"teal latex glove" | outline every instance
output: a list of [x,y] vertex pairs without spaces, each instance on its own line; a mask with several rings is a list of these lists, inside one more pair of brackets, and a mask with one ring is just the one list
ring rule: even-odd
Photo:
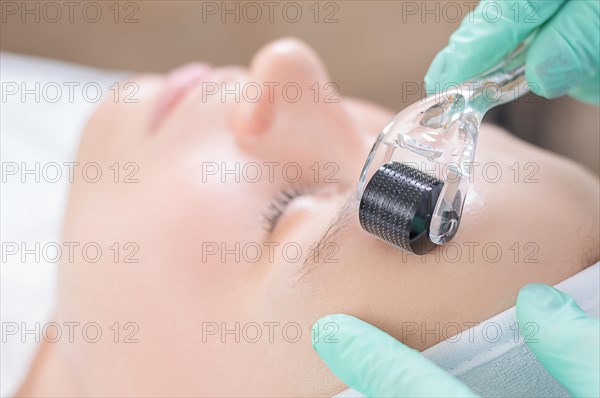
[[339,379],[347,385],[368,397],[477,397],[470,389],[424,357],[419,352],[404,345],[388,334],[363,321],[349,315],[332,315],[322,318],[313,325],[312,334],[313,346],[321,358]]
[[600,320],[589,316],[583,312],[571,297],[547,285],[531,284],[520,290],[517,302],[517,317],[522,334],[526,335],[527,322],[535,324],[539,331],[531,338],[538,341],[529,341],[528,346],[545,369],[575,397],[600,397]]
[[539,28],[531,44],[526,62],[526,77],[532,91],[547,98],[554,98],[567,94],[584,102],[600,105],[600,0],[513,0],[509,1],[484,0],[465,18],[457,31],[451,35],[448,46],[436,56],[425,77],[427,91],[431,93],[442,90],[452,83],[460,83],[478,76],[492,68],[515,49],[533,32]]
[[[473,397],[478,396],[461,382],[436,366],[417,351],[406,346],[388,334],[363,321],[349,315],[329,315],[316,322],[312,330],[313,346],[321,358],[337,376],[347,385],[369,397]],[[586,315],[570,297],[548,286],[533,284],[521,289],[517,303],[517,314],[520,326],[533,322],[539,326],[535,342],[527,342],[544,367],[574,396],[599,396],[600,322]]]

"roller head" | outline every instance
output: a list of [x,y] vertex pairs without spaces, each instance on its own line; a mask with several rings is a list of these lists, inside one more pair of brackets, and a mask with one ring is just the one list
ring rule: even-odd
[[436,246],[429,238],[429,224],[444,182],[405,164],[397,162],[390,162],[382,166],[377,170],[368,183],[361,198],[359,209],[359,217],[361,225],[366,231],[406,251],[421,255],[433,250]]

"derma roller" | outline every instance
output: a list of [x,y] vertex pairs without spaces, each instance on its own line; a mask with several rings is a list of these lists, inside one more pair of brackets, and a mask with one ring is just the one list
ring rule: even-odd
[[450,241],[457,233],[471,177],[471,167],[474,158],[479,127],[485,113],[493,107],[515,99],[528,91],[525,75],[525,62],[528,44],[524,44],[495,68],[476,79],[414,104],[397,114],[385,127],[378,137],[368,157],[361,174],[358,188],[359,218],[362,228],[371,234],[407,252],[422,255]]

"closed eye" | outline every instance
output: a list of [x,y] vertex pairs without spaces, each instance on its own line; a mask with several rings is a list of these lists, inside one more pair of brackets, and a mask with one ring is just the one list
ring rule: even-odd
[[293,186],[282,190],[275,195],[271,200],[267,209],[263,214],[264,221],[263,225],[268,233],[272,233],[275,229],[279,220],[293,200],[299,197],[312,194],[312,192],[309,188]]

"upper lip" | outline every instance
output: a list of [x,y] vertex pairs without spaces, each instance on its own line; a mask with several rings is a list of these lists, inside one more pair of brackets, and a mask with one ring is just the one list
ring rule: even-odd
[[163,88],[159,95],[151,124],[151,130],[155,130],[165,118],[170,113],[192,88],[206,80],[212,71],[212,67],[204,63],[190,63],[175,69],[167,75]]

